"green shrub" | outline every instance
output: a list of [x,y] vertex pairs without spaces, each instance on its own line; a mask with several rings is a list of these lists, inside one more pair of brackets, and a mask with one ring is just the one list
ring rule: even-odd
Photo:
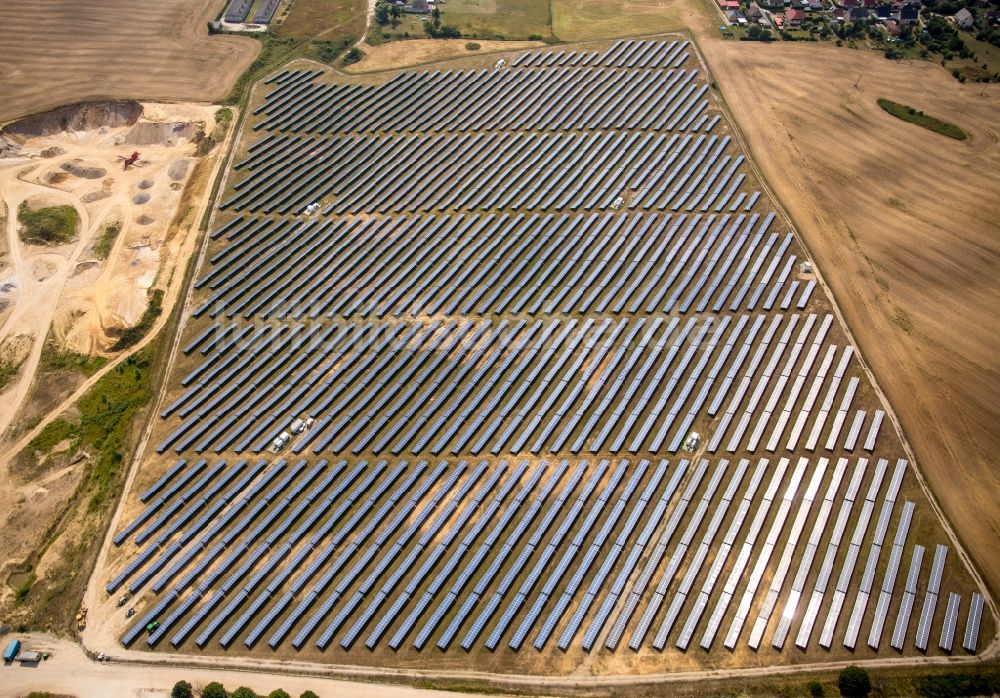
[[355,45],[348,51],[344,58],[344,64],[346,65],[356,63],[365,58],[365,53]]
[[171,698],[193,698],[193,692],[191,684],[189,682],[181,680],[175,684],[171,692]]
[[309,690],[305,690],[301,695],[300,698],[320,698],[315,693]]
[[465,48],[470,51],[476,51],[481,49],[481,44],[474,42],[468,42],[465,44]]
[[851,665],[841,671],[838,680],[838,685],[841,695],[850,698],[863,698],[869,694],[871,690],[871,684],[869,676],[865,670],[855,665]]
[[267,698],[292,698],[285,690],[281,689],[276,689],[270,693],[269,693]]
[[259,698],[257,694],[251,689],[247,687],[239,687],[231,694],[230,698]]
[[202,689],[201,698],[228,698],[228,695],[224,687],[219,682],[211,682]]
[[809,695],[813,698],[823,698],[824,694],[824,690],[822,684],[818,681],[813,680],[808,685]]

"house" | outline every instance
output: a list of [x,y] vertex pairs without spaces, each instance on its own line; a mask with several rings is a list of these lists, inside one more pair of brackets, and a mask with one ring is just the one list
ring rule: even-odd
[[961,29],[968,30],[972,28],[974,23],[974,16],[968,9],[963,7],[953,16],[956,23]]
[[851,22],[864,21],[869,18],[869,10],[864,7],[857,7],[851,9],[849,13],[849,18]]
[[763,16],[763,12],[757,2],[750,2],[748,8],[747,14],[748,18],[755,20],[759,20]]
[[845,12],[843,8],[834,8],[833,12],[833,16],[836,21],[844,21],[845,17]]
[[861,4],[860,0],[843,0],[842,6],[845,10],[849,10],[860,6]]
[[986,18],[989,24],[993,25],[1000,24],[1000,11],[991,11],[986,13]]
[[885,26],[888,33],[891,37],[898,37],[900,33],[899,27],[896,21],[890,19],[885,22]]
[[730,10],[739,10],[740,6],[738,0],[717,0],[717,3],[723,11]]
[[789,26],[799,26],[805,18],[805,12],[799,9],[791,8],[786,10],[784,14],[785,20]]
[[876,16],[881,20],[887,20],[891,18],[893,13],[893,8],[888,5],[879,5],[875,8],[876,12]]
[[913,24],[917,22],[919,14],[917,7],[905,7],[900,10],[899,22],[902,24]]

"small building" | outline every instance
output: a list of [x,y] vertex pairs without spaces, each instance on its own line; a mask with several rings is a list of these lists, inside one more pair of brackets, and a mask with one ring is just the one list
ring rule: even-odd
[[747,14],[747,17],[751,19],[758,20],[764,15],[758,3],[753,1],[749,3]]
[[849,10],[861,6],[860,0],[843,0],[841,5],[845,10]]
[[961,29],[968,30],[972,28],[974,24],[974,16],[968,9],[963,7],[953,16],[956,23]]
[[891,37],[899,37],[900,31],[898,24],[895,20],[890,19],[885,22],[885,26],[888,33]]
[[740,5],[739,0],[717,0],[718,5],[723,11],[730,10],[740,10]]
[[916,7],[905,7],[900,10],[900,15],[899,20],[900,24],[913,24],[918,22],[919,12]]
[[844,21],[845,17],[845,9],[837,7],[833,11],[833,16],[836,21]]
[[875,9],[877,17],[881,20],[886,20],[890,19],[893,15],[893,9],[890,5],[881,4],[883,5],[878,5]]
[[789,26],[800,26],[805,18],[805,12],[799,9],[791,8],[785,11],[785,20]]
[[857,7],[851,9],[849,13],[849,18],[851,22],[866,21],[869,17],[869,12],[867,8],[863,7]]
[[4,652],[3,657],[3,662],[12,662],[17,657],[21,647],[21,643],[19,640],[13,639],[8,644]]

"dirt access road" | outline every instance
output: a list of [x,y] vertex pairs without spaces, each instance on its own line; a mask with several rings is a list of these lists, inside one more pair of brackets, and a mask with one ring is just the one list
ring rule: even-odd
[[425,690],[402,686],[389,686],[331,679],[246,671],[149,666],[111,662],[101,663],[90,660],[79,646],[71,642],[41,635],[21,637],[23,646],[50,652],[51,658],[34,667],[16,665],[0,666],[0,698],[23,696],[32,691],[43,691],[80,698],[123,698],[134,696],[149,698],[169,695],[171,687],[179,680],[186,680],[196,687],[215,681],[222,682],[230,691],[244,684],[263,696],[280,687],[295,697],[310,689],[322,698],[452,698],[469,694],[447,691]]
[[[962,85],[937,65],[927,62],[899,63],[886,60],[878,53],[811,44],[753,45],[705,37],[699,44],[727,103],[749,143],[753,158],[789,213],[834,294],[868,362],[897,413],[922,471],[941,505],[995,593],[1000,589],[1000,509],[996,505],[1000,476],[995,467],[1000,448],[1000,356],[995,347],[1000,328],[1000,136],[1000,85]],[[959,142],[893,118],[875,104],[878,97],[885,97],[957,124],[972,136],[969,141]]]
[[260,49],[259,41],[246,37],[207,35],[207,22],[219,11],[220,0],[176,0],[172,2],[137,2],[122,0],[82,3],[75,0],[33,0],[29,2],[0,2],[0,83],[5,89],[0,105],[0,121],[83,100],[119,98],[178,101],[214,101],[223,98]]

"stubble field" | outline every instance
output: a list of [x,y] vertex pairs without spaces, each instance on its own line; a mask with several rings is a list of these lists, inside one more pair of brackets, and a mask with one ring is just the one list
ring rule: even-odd
[[68,0],[39,0],[28,3],[0,3],[0,82],[4,87],[4,97],[0,104],[0,121],[84,100],[127,98],[154,100],[216,101],[222,99],[259,50],[258,41],[242,37],[208,37],[207,22],[214,19],[220,4],[214,0],[188,0],[178,3],[136,3],[118,0],[96,3],[79,3]]

